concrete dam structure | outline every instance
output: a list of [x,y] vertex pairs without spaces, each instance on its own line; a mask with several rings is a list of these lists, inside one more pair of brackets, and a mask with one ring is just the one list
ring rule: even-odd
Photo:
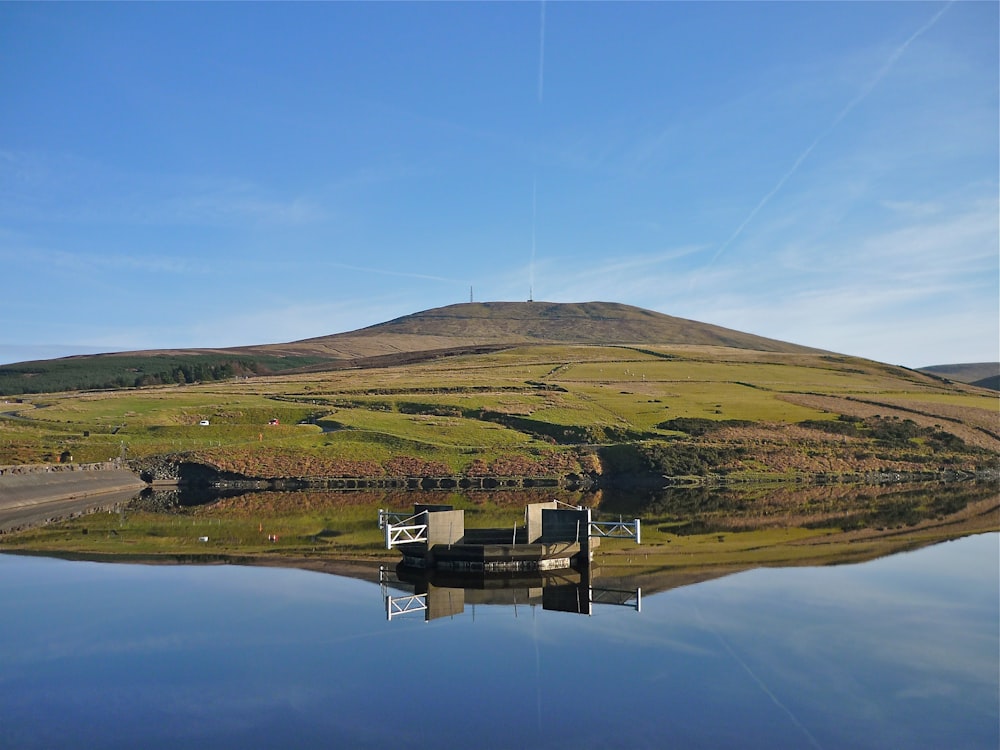
[[544,610],[586,615],[593,614],[595,605],[615,605],[641,611],[641,588],[627,589],[594,585],[592,568],[502,573],[466,572],[443,569],[426,569],[410,568],[401,564],[393,571],[386,567],[380,568],[380,582],[387,620],[391,621],[399,617],[420,614],[425,621],[462,615],[468,607],[474,611],[477,606],[513,607],[515,617],[519,606],[540,607]]
[[466,529],[464,512],[447,505],[415,505],[412,515],[386,510],[379,510],[379,526],[383,531],[387,549],[398,548],[402,555],[402,566],[415,568],[494,572],[550,570],[589,565],[601,538],[630,538],[640,543],[640,521],[593,521],[591,509],[565,505],[554,501],[526,505],[524,525],[505,529]]

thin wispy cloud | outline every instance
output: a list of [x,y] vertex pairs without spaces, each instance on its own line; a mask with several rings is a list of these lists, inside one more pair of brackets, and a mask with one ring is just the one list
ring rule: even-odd
[[535,284],[536,254],[537,214],[537,178],[533,178],[532,187],[532,205],[531,228],[531,241],[529,271],[529,290],[532,294]]
[[[670,248],[659,252],[629,255],[615,253],[610,257],[596,263],[589,263],[582,266],[574,260],[566,260],[559,269],[552,269],[559,277],[577,281],[585,279],[601,280],[601,283],[607,284],[609,280],[617,281],[624,277],[632,277],[640,272],[647,273],[672,262],[696,255],[704,250],[704,246],[695,245]],[[682,267],[673,269],[674,273],[687,273]],[[669,273],[672,269],[658,269]]]
[[[619,255],[584,264],[570,258],[540,260],[539,277],[558,279],[558,286],[537,289],[536,299],[551,301],[620,300],[666,313],[802,344],[912,366],[930,365],[929,359],[972,361],[985,344],[996,351],[1000,324],[993,318],[969,313],[984,299],[996,299],[998,221],[995,201],[962,195],[951,205],[938,201],[938,210],[921,212],[921,220],[858,235],[839,234],[805,248],[787,250],[779,245],[766,259],[755,256],[705,270],[691,263],[704,246],[690,245],[647,254]],[[937,344],[938,354],[922,354],[929,330],[939,333],[947,344]],[[936,322],[912,325],[914,309],[926,310]],[[692,289],[691,280],[697,277],[709,294]],[[782,291],[761,296],[762,288]],[[516,280],[520,271],[512,268],[511,281]]]
[[[464,280],[423,273],[390,270],[390,269],[360,266],[336,262],[328,261],[319,264],[336,268],[374,275],[397,277],[456,284],[466,284]],[[315,265],[313,262],[309,265]]]
[[746,227],[785,185],[814,151],[841,123],[849,114],[869,96],[902,56],[913,42],[934,26],[956,0],[950,0],[924,24],[899,46],[893,52],[882,66],[861,90],[837,115],[831,122],[795,160],[792,165],[781,177],[772,189],[766,193],[731,235],[718,248],[709,262],[711,266],[720,256],[743,232]]
[[109,272],[134,271],[151,274],[189,274],[200,275],[205,272],[205,265],[180,256],[160,253],[140,254],[109,254],[98,251],[63,250],[58,248],[48,248],[19,242],[5,243],[0,237],[0,257],[9,267],[24,272],[38,272],[56,267],[63,273],[71,272],[80,273],[82,277]]
[[0,215],[8,220],[78,223],[129,223],[141,225],[243,225],[247,223],[288,226],[319,222],[329,218],[329,212],[318,201],[303,195],[284,196],[247,180],[212,176],[127,172],[92,159],[69,154],[8,151],[0,153]]
[[190,193],[185,191],[171,196],[164,196],[159,202],[155,201],[136,212],[136,216],[144,221],[186,224],[228,225],[232,223],[250,221],[257,224],[291,226],[322,221],[328,218],[328,212],[314,201],[301,196],[286,198],[268,195],[266,191],[249,184],[224,182],[216,186],[208,186]]

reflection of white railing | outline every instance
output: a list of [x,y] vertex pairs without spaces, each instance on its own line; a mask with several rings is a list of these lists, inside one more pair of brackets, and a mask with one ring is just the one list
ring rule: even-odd
[[626,522],[619,519],[619,521],[591,521],[589,525],[589,536],[593,537],[612,538],[630,538],[635,540],[636,544],[641,544],[641,536],[640,519],[637,518],[632,521]]
[[422,612],[427,610],[426,594],[414,594],[412,595],[402,595],[394,597],[390,596],[385,596],[386,612],[387,618],[390,622],[394,617],[414,612]]
[[393,517],[397,517],[402,514],[394,514],[380,510],[380,525],[384,531],[386,549],[390,549],[394,546],[403,544],[428,541],[427,532],[428,524],[412,523],[426,514],[422,513],[403,519],[398,519],[397,523],[392,523]]
[[596,588],[591,587],[589,596],[592,604],[609,604],[634,608],[637,612],[641,612],[641,587],[634,590],[627,590]]
[[386,566],[379,566],[379,582],[382,596],[385,603],[387,620],[391,621],[395,617],[414,612],[421,612],[427,610],[426,594],[405,594],[392,597],[389,592],[389,586],[394,581],[394,577]]

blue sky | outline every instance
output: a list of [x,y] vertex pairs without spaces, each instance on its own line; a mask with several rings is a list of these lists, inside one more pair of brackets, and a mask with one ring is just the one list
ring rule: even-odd
[[99,351],[273,343],[351,330],[428,308],[469,300],[513,300],[616,301],[794,342],[907,366],[1000,360],[998,211],[998,4],[993,2],[683,3],[70,3],[2,3],[0,14],[0,363]]

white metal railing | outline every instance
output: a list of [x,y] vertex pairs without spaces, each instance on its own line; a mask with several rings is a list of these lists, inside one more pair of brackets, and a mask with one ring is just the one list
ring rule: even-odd
[[385,535],[386,549],[390,549],[394,546],[411,543],[426,542],[428,538],[427,535],[427,524],[402,525],[397,526],[388,523],[385,528]]
[[637,545],[641,543],[641,532],[640,519],[637,518],[627,522],[620,519],[617,521],[591,521],[589,525],[589,536],[593,537],[612,538],[626,538],[634,539]]
[[567,503],[553,497],[553,501],[558,505],[563,506],[566,508],[574,510],[582,510],[583,506],[579,505],[575,505]]
[[[422,513],[406,518],[398,519],[401,514],[395,514],[387,511],[383,512],[380,508],[379,517],[380,525],[383,529],[386,549],[390,549],[394,546],[411,543],[426,542],[428,538],[427,531],[428,523],[413,523],[426,513]],[[398,517],[397,523],[393,523],[390,517]]]

